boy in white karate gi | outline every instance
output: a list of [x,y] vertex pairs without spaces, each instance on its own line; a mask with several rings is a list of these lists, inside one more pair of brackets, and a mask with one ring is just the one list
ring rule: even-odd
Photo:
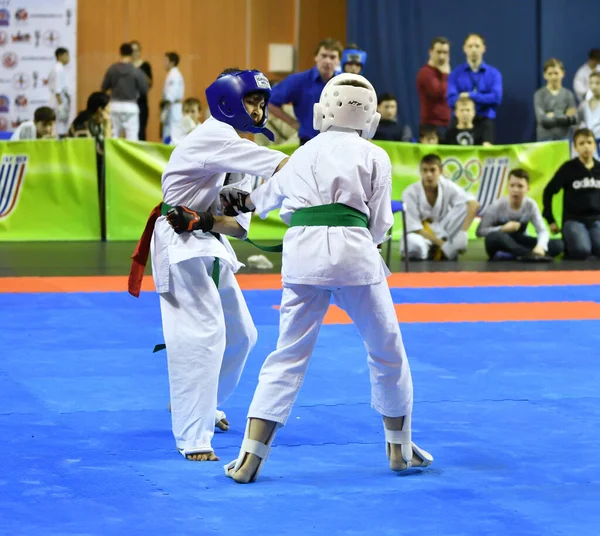
[[431,258],[435,260],[455,260],[459,254],[466,251],[468,244],[467,232],[476,215],[480,206],[473,196],[448,179],[442,177],[441,159],[436,154],[428,154],[423,157],[420,163],[421,181],[409,185],[402,194],[402,198],[406,213],[407,239],[408,252],[402,251],[403,256],[408,254],[409,258],[415,260],[425,260]]
[[[253,132],[273,136],[265,127],[270,90],[268,80],[261,72],[228,69],[205,91],[212,117],[189,134],[174,150],[162,177],[163,202],[153,212],[133,257],[134,261],[130,275],[130,293],[138,296],[151,240],[153,277],[160,301],[163,328],[168,360],[173,432],[179,452],[190,461],[218,461],[211,445],[215,424],[225,418],[217,409],[231,394],[237,385],[247,357],[256,342],[257,332],[234,274],[242,266],[224,235],[245,239],[250,222],[250,215],[231,217],[218,214],[219,192],[226,181],[249,191],[251,187],[251,177],[256,175],[268,178],[285,164],[287,156],[240,137],[239,132]],[[172,207],[185,204],[188,208]]]
[[284,236],[282,266],[283,292],[280,313],[280,334],[276,350],[268,356],[260,372],[259,383],[248,413],[249,420],[239,457],[226,466],[226,474],[241,484],[255,481],[268,454],[276,429],[286,423],[304,378],[331,296],[351,317],[364,341],[368,354],[372,391],[372,407],[383,416],[387,453],[392,471],[401,471],[411,467],[427,467],[433,460],[431,455],[414,444],[411,438],[411,416],[413,400],[412,379],[393,303],[386,279],[389,274],[377,247],[382,242],[393,221],[391,206],[391,163],[387,153],[368,141],[376,131],[380,116],[376,111],[377,99],[373,86],[363,77],[355,74],[341,74],[328,82],[314,111],[314,125],[321,133],[294,153],[286,167],[268,182],[249,194],[234,186],[226,187],[220,192],[225,214],[255,210],[264,218],[272,210],[281,207],[280,218],[291,226]]

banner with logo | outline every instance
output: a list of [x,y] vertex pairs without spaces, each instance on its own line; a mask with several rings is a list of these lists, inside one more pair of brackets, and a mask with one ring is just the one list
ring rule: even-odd
[[[484,208],[505,193],[510,169],[518,167],[526,169],[530,175],[530,196],[542,206],[543,189],[560,165],[570,158],[568,141],[487,147],[435,146],[390,142],[377,142],[390,156],[393,167],[393,199],[400,200],[402,192],[408,185],[419,180],[419,162],[424,155],[433,152],[441,156],[443,175],[474,195]],[[160,178],[173,148],[163,145],[110,139],[106,141],[107,233],[108,240],[137,240],[143,231],[149,211],[161,201]],[[266,220],[254,216],[249,237],[259,240],[280,240],[287,228],[279,218],[277,212],[272,212]],[[561,195],[554,197],[553,205],[556,217],[562,212]],[[296,145],[273,146],[289,155],[296,149]],[[401,232],[401,215],[396,215],[397,223],[394,228],[395,239],[399,237]],[[255,187],[264,181],[259,177],[254,177]]]
[[[510,168],[524,168],[530,175],[530,195],[542,209],[543,190],[556,171],[570,156],[569,141],[559,141],[516,145],[480,146],[433,146],[409,143],[377,142],[390,156],[392,162],[393,184],[392,199],[401,200],[402,191],[410,184],[419,180],[419,163],[422,157],[432,152],[441,157],[443,176],[453,181],[470,193],[474,195],[483,208],[505,194]],[[556,218],[562,214],[562,194],[554,197],[553,208]],[[401,231],[401,226],[395,225],[393,238],[399,238]],[[471,237],[474,237],[476,225],[471,227]],[[396,223],[400,222],[400,215],[396,215]]]
[[78,139],[26,141],[20,142],[0,142],[0,241],[92,241],[100,239],[100,216],[95,145],[94,139]]
[[59,47],[67,48],[70,53],[70,60],[65,69],[70,100],[70,121],[76,113],[77,9],[77,0],[5,0],[0,2],[0,57],[2,65],[0,72],[0,131],[13,131],[21,122],[32,119],[35,109],[50,104],[50,94],[48,86],[49,75],[56,62],[54,51]]

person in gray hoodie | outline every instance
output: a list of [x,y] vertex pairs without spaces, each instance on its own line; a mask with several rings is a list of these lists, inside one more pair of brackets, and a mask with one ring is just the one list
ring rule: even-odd
[[128,140],[138,141],[139,131],[139,113],[138,98],[147,94],[149,88],[147,79],[141,70],[135,67],[133,63],[133,48],[128,42],[120,46],[120,61],[110,66],[105,75],[101,89],[111,95],[111,115],[112,129],[115,137],[123,137]]

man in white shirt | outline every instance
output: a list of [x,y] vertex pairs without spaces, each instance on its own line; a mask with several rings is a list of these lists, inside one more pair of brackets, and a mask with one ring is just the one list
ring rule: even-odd
[[403,191],[402,198],[406,213],[407,239],[408,255],[410,259],[421,260],[432,258],[436,260],[454,260],[467,249],[468,237],[467,232],[478,211],[480,205],[473,197],[451,181],[442,177],[441,160],[436,154],[430,154],[423,157],[420,163],[421,181],[410,185]]
[[588,57],[588,61],[577,70],[574,79],[574,91],[576,96],[579,101],[583,101],[584,99],[588,99],[591,95],[589,91],[589,80],[591,72],[598,72],[600,69],[600,49],[591,49]]
[[185,90],[183,77],[178,67],[180,59],[178,54],[174,52],[168,52],[165,56],[165,68],[168,73],[163,87],[161,120],[162,124],[162,138],[166,143],[172,135],[175,127],[181,120],[182,116],[182,104]]
[[24,122],[19,125],[10,138],[11,141],[18,141],[42,139],[56,139],[55,129],[56,119],[56,113],[52,108],[45,106],[36,109],[34,113],[34,119],[29,121]]
[[71,100],[68,88],[65,67],[70,61],[69,51],[65,48],[60,47],[55,50],[56,63],[54,65],[48,76],[49,100],[49,106],[54,109],[56,116],[56,131],[59,136],[66,136],[69,127],[70,107]]
[[[154,210],[134,255],[129,292],[138,296],[151,240],[153,277],[160,300],[163,329],[168,362],[173,432],[179,452],[187,459],[194,461],[218,461],[211,444],[216,422],[224,416],[216,410],[231,394],[237,385],[247,357],[256,342],[257,332],[234,274],[242,266],[225,235],[245,239],[250,223],[249,215],[230,217],[219,214],[219,193],[225,182],[234,183],[250,191],[252,176],[270,177],[287,162],[287,156],[240,137],[239,131],[273,135],[264,129],[267,118],[266,108],[270,95],[270,84],[261,72],[228,69],[205,91],[212,117],[199,126],[174,149],[162,177],[163,202]],[[175,204],[190,207],[183,210]]]
[[411,421],[413,389],[409,366],[387,281],[389,273],[378,250],[393,222],[391,207],[391,162],[386,152],[368,141],[376,131],[381,115],[376,111],[377,97],[373,88],[366,78],[356,74],[341,74],[328,81],[314,110],[314,128],[321,132],[292,155],[287,166],[272,179],[249,194],[234,186],[226,186],[221,193],[224,209],[245,212],[256,209],[263,219],[272,210],[279,208],[282,220],[290,226],[284,237],[282,267],[283,292],[280,310],[280,332],[276,350],[268,356],[260,372],[259,382],[248,413],[249,421],[239,457],[226,467],[226,474],[239,483],[247,483],[255,480],[267,456],[276,430],[285,425],[306,373],[322,322],[332,298],[354,321],[367,349],[371,381],[371,405],[383,418],[387,453],[391,470],[400,471],[413,467],[426,467],[434,461],[431,455],[414,444],[411,438]]

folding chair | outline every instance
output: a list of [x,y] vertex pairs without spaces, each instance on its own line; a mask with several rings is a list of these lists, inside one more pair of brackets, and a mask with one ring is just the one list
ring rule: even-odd
[[[405,271],[408,272],[409,270],[409,262],[408,255],[406,221],[406,217],[402,201],[392,201],[392,211],[394,214],[398,212],[402,212],[403,237],[404,253],[403,258]],[[390,267],[392,239],[390,235],[390,239],[387,241],[386,262],[388,268]],[[393,231],[393,225],[388,234],[392,235]]]

